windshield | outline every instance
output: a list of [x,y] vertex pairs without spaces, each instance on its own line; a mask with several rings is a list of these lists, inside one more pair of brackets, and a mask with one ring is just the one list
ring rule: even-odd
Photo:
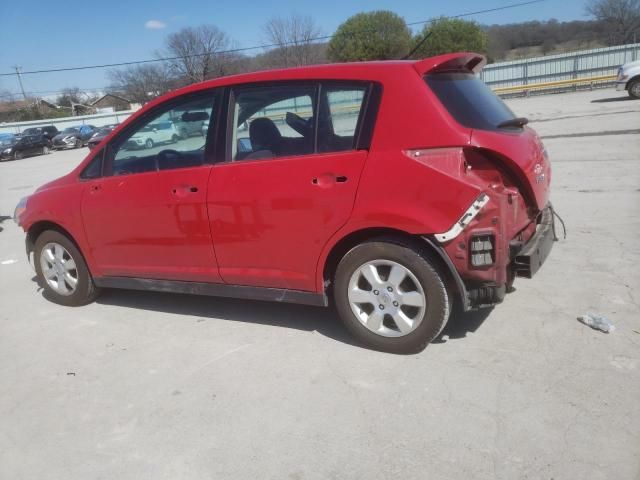
[[74,134],[79,133],[79,130],[76,128],[71,127],[64,129],[62,133],[65,134]]
[[514,119],[515,115],[504,103],[484,82],[474,75],[469,73],[438,73],[426,76],[425,81],[457,122],[466,127],[475,129],[494,130],[503,122]]

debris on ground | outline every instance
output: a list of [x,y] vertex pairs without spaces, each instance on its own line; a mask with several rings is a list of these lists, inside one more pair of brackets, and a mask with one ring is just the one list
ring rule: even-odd
[[587,313],[576,318],[580,321],[580,322],[594,329],[599,330],[605,333],[610,333],[614,331],[615,327],[611,321],[607,318],[601,315],[591,313]]

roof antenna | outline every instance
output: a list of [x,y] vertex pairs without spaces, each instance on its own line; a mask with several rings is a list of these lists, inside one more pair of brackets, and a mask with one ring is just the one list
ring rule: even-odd
[[431,35],[433,31],[429,31],[423,38],[408,54],[401,58],[401,60],[406,60],[410,58],[426,41]]

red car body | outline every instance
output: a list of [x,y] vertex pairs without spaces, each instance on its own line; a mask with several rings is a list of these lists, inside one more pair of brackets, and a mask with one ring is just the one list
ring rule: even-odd
[[[437,72],[475,73],[485,64],[482,57],[469,53],[439,56],[420,61],[394,61],[325,65],[225,77],[189,86],[151,102],[108,135],[74,171],[38,189],[19,216],[19,223],[26,232],[29,253],[40,231],[53,228],[71,237],[81,252],[97,285],[201,293],[241,296],[326,305],[326,294],[338,261],[348,249],[374,235],[391,234],[420,240],[441,262],[454,291],[466,309],[499,303],[516,275],[532,276],[545,259],[551,247],[549,196],[550,166],[544,147],[531,128],[475,129],[461,124],[424,79]],[[370,137],[367,148],[264,160],[230,161],[224,148],[217,148],[205,165],[190,168],[83,179],[80,174],[128,127],[167,101],[200,91],[247,85],[321,81],[358,81],[375,86],[377,98],[368,113]],[[473,239],[492,241],[489,263],[474,265]]]

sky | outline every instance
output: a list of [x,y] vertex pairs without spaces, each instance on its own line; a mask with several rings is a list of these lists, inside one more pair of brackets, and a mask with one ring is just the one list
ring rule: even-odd
[[[26,2],[13,2],[2,0],[0,4],[0,73],[12,72],[15,65],[21,66],[23,71],[121,62],[153,58],[156,51],[161,50],[166,36],[183,28],[207,23],[215,25],[229,35],[239,47],[248,47],[265,43],[263,25],[272,17],[289,15],[293,13],[311,16],[324,34],[331,34],[347,17],[363,11],[391,10],[402,16],[406,22],[417,22],[440,16],[450,16],[517,3],[522,0],[461,0],[448,2],[423,0],[333,0],[309,1],[300,0],[254,1],[141,0],[94,2],[71,0],[60,2],[33,0]],[[584,0],[546,0],[541,3],[467,17],[483,24],[499,24],[537,20],[542,21],[554,18],[560,21],[585,20]],[[101,90],[109,84],[105,68],[80,71],[23,75],[24,89],[38,96],[50,97],[63,88],[72,87]],[[20,93],[20,88],[16,76],[0,76],[0,92]]]

